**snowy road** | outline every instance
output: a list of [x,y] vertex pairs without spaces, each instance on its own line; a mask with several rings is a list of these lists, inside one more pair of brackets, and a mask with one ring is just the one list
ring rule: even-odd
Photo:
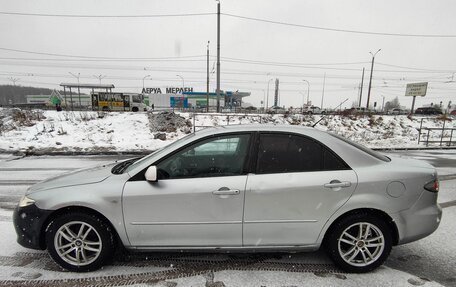
[[456,286],[456,271],[454,267],[456,260],[456,248],[452,239],[456,238],[456,151],[447,150],[443,151],[428,151],[390,152],[425,160],[436,166],[442,178],[439,200],[445,208],[440,228],[432,235],[422,240],[394,248],[386,264],[374,272],[367,274],[345,274],[338,271],[322,252],[287,254],[174,254],[150,254],[134,256],[130,261],[120,257],[112,265],[91,274],[77,274],[61,271],[49,258],[46,253],[33,251],[22,248],[15,241],[15,234],[11,220],[12,210],[28,186],[46,178],[77,169],[102,164],[126,157],[106,156],[90,156],[80,157],[53,156],[17,158],[10,155],[0,155],[0,247],[0,286],[92,286],[97,284],[101,286],[125,285],[132,286],[326,286],[330,285],[345,286]]

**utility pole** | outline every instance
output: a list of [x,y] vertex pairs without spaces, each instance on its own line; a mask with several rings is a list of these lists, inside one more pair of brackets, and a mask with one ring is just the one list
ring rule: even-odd
[[209,112],[209,47],[210,41],[208,41],[207,46],[207,95],[206,112]]
[[360,89],[360,93],[358,106],[360,109],[361,105],[362,97],[363,88],[363,84],[364,76],[365,68],[363,67],[362,77]]
[[[21,79],[17,78],[9,77],[8,79],[13,82],[13,86],[15,87],[16,86],[16,82],[17,82]],[[7,99],[6,104],[12,104],[14,100],[14,94],[11,99]]]
[[324,76],[323,88],[322,92],[321,107],[320,106],[321,110],[323,110],[323,102],[324,98],[325,84],[326,77],[326,73],[325,71]]
[[371,89],[372,79],[374,63],[375,57],[377,53],[381,51],[381,49],[378,49],[373,55],[372,52],[369,52],[372,56],[371,70],[370,77],[369,85],[368,90],[368,94],[366,110],[370,109],[369,108],[369,105]]
[[217,81],[216,87],[217,103],[217,112],[220,112],[220,1],[218,0],[217,7],[217,77],[216,81]]
[[17,78],[9,77],[8,79],[13,82],[13,86],[16,86],[16,82],[17,82],[21,79]]

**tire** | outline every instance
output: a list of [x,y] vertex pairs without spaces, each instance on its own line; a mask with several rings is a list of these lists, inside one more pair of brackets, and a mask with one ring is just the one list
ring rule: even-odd
[[337,222],[328,235],[326,243],[326,250],[331,258],[338,267],[347,272],[354,273],[363,273],[371,271],[383,264],[390,252],[392,247],[392,239],[391,230],[384,221],[372,215],[364,213],[350,215]]
[[132,112],[138,112],[139,111],[138,107],[133,107],[132,110]]
[[109,225],[97,217],[93,215],[80,212],[71,212],[55,218],[48,226],[46,230],[46,243],[48,251],[55,262],[65,269],[74,272],[86,272],[96,270],[112,260],[113,255],[115,251],[115,237]]

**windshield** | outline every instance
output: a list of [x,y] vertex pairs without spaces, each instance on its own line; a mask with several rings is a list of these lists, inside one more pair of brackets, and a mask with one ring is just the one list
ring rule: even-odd
[[189,138],[190,137],[194,136],[194,133],[192,133],[177,140],[168,145],[165,146],[140,159],[129,165],[127,167],[124,171],[127,170],[127,172],[128,172],[134,169],[138,166],[139,166],[144,162],[148,160],[148,159],[161,151],[166,148],[171,148],[175,146],[180,144],[183,141]]

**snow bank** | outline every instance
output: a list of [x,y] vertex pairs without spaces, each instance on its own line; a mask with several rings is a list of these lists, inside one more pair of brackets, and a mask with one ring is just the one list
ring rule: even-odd
[[[101,113],[89,111],[76,112],[36,111],[22,114],[10,109],[0,109],[0,151],[7,152],[31,152],[35,151],[48,152],[60,151],[79,152],[141,152],[155,150],[191,132],[193,128],[198,129],[209,126],[258,123],[267,124],[285,124],[310,126],[320,119],[320,116],[284,115],[215,114],[167,113],[141,113],[123,112]],[[369,116],[360,117],[328,116],[317,124],[315,128],[336,133],[354,141],[372,148],[408,148],[425,147],[424,143],[418,144],[418,131],[422,119],[424,127],[442,127],[443,121],[435,119],[424,119],[417,117],[410,119],[405,116]],[[433,132],[429,134],[431,139],[440,139],[440,132]],[[454,123],[446,121],[446,127],[454,127]]]

